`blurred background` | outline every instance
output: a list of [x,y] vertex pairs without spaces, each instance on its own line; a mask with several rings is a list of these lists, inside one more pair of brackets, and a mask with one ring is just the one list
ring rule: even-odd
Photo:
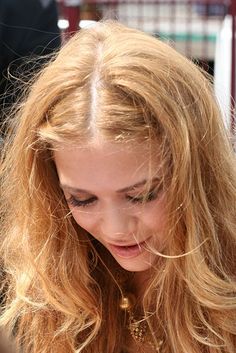
[[170,42],[178,50],[189,57],[199,61],[212,74],[214,70],[214,61],[216,38],[224,18],[229,11],[229,1],[219,0],[218,1],[206,0],[191,1],[185,0],[127,0],[96,0],[79,1],[73,0],[58,0],[60,18],[59,25],[64,33],[76,31],[79,28],[88,25],[91,20],[95,21],[100,18],[111,18],[116,19],[130,26],[143,30],[161,38],[166,41]]

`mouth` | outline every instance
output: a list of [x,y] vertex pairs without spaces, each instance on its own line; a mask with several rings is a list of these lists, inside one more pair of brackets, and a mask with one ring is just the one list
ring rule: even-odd
[[124,258],[133,258],[138,256],[143,252],[145,251],[144,246],[147,240],[144,241],[137,244],[126,246],[128,245],[124,246],[109,244],[109,248],[111,252],[112,253],[117,256]]

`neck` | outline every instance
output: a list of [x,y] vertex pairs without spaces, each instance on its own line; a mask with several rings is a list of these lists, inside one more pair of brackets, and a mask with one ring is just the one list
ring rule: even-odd
[[138,301],[142,301],[144,294],[148,284],[150,278],[151,272],[150,270],[146,270],[148,271],[136,272],[134,275],[134,277],[131,285],[138,300]]

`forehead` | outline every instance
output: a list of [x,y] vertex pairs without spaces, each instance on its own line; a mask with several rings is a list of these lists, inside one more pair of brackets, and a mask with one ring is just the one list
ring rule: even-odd
[[160,171],[160,164],[157,151],[151,151],[148,144],[117,143],[103,142],[89,144],[85,146],[63,146],[54,152],[54,156],[59,178],[61,183],[74,187],[80,187],[88,190],[93,189],[117,189],[122,188],[134,183],[157,176]]

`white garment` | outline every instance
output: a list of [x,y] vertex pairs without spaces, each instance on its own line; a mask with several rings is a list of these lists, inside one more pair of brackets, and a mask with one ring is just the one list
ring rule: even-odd
[[232,51],[232,18],[229,14],[224,20],[220,31],[217,36],[215,56],[214,81],[214,87],[215,93],[221,108],[223,115],[225,124],[228,130],[230,129],[231,117],[231,112],[230,108],[231,102],[230,95],[231,97],[231,67],[232,57],[231,59]]

